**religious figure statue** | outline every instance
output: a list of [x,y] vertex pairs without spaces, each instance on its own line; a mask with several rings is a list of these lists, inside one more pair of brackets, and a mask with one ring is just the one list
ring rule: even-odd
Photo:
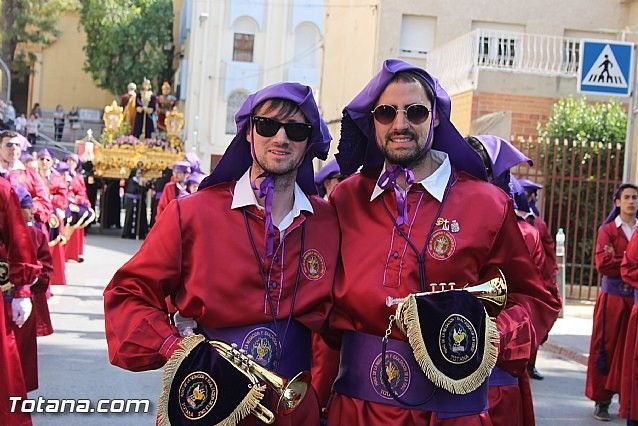
[[149,80],[145,78],[143,81],[141,90],[137,95],[135,99],[135,112],[136,110],[133,132],[133,136],[140,139],[150,138],[154,131],[153,114],[156,111],[157,105],[156,95],[151,91],[151,84]]
[[177,99],[171,92],[171,85],[165,80],[161,88],[162,94],[158,98],[158,105],[157,109],[158,113],[158,119],[157,124],[158,130],[166,132],[166,125],[165,121],[166,113],[172,110],[172,108],[177,104]]
[[127,93],[123,94],[121,98],[120,105],[123,109],[123,122],[129,127],[125,130],[126,134],[130,134],[133,128],[136,113],[135,112],[135,107],[136,91],[137,87],[134,82],[130,82],[127,86]]

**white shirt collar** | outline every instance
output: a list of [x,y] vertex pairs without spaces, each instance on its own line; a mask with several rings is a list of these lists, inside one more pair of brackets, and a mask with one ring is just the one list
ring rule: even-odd
[[[428,192],[436,199],[440,202],[442,201],[449,178],[451,174],[451,165],[447,153],[431,149],[430,151],[432,158],[440,166],[430,175],[419,182],[425,189]],[[376,184],[370,199],[371,202],[385,191]],[[386,171],[385,163],[381,175]]]
[[11,168],[7,169],[4,168],[4,166],[0,165],[0,172],[6,173],[7,172],[13,170],[25,170],[26,172],[26,167],[20,160],[16,160]]
[[636,222],[633,227],[629,224],[621,220],[620,214],[615,218],[614,222],[617,228],[621,228],[626,236],[628,240],[630,240],[633,234],[638,227],[638,219]]
[[[250,169],[248,169],[241,178],[237,181],[232,199],[231,209],[237,209],[243,207],[254,205],[260,209],[264,209],[258,203],[257,199],[251,185],[250,178]],[[308,198],[295,181],[294,194],[294,199],[293,206],[290,212],[284,217],[280,223],[274,225],[281,231],[287,229],[296,217],[300,215],[302,210],[313,213],[313,208]]]

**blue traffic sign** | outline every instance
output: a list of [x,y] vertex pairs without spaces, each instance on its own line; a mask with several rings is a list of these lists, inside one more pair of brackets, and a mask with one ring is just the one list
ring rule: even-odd
[[634,77],[632,71],[634,44],[626,42],[596,40],[582,40],[580,47],[581,56],[578,80],[578,92],[603,95],[622,96],[630,96]]

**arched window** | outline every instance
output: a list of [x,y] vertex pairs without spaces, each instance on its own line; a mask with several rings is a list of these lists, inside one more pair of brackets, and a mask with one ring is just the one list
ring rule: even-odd
[[305,68],[315,68],[319,66],[320,52],[320,34],[318,29],[315,25],[306,22],[297,26],[295,33],[294,63],[296,67]]
[[225,134],[236,134],[235,115],[247,98],[248,94],[242,91],[233,91],[229,96],[227,103],[226,119]]
[[257,30],[257,25],[254,20],[246,16],[242,16],[235,21],[233,25],[233,30],[234,34],[233,41],[233,61],[244,62],[254,62],[254,48],[255,34]]

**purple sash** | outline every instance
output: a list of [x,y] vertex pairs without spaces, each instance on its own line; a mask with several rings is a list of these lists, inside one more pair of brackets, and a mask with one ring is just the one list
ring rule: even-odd
[[235,343],[249,354],[253,356],[255,361],[266,368],[290,379],[300,372],[310,370],[312,360],[310,331],[303,325],[293,320],[285,333],[285,321],[278,322],[278,327],[280,331],[278,338],[283,341],[285,335],[281,357],[277,363],[275,357],[277,346],[277,335],[274,331],[273,323],[254,324],[245,326],[214,329],[199,327],[199,331],[211,340],[221,340],[229,344]]
[[638,289],[634,289],[634,305],[638,305]]
[[160,192],[156,192],[155,197],[156,200],[159,200],[161,197],[163,192],[161,190]]
[[416,406],[406,406],[393,399],[381,380],[381,369],[383,364],[381,352],[382,346],[381,337],[363,333],[348,331],[343,336],[339,374],[333,386],[334,391],[350,397],[375,403],[390,405],[405,409],[437,412],[438,418],[451,418],[477,414],[486,411],[488,407],[488,383],[487,379],[477,390],[465,395],[455,395],[437,387],[425,376],[415,359],[409,343],[392,339],[388,340],[385,364],[393,390],[400,398],[410,404],[421,404]]
[[489,378],[489,387],[517,385],[518,387],[518,378],[503,370],[495,366],[492,371]]
[[622,282],[621,278],[617,277],[610,277],[606,275],[603,275],[602,278],[601,290],[602,292],[622,297],[634,297],[634,292],[632,287]]
[[139,200],[141,199],[141,195],[137,194],[125,193],[125,197],[131,199],[135,200]]

